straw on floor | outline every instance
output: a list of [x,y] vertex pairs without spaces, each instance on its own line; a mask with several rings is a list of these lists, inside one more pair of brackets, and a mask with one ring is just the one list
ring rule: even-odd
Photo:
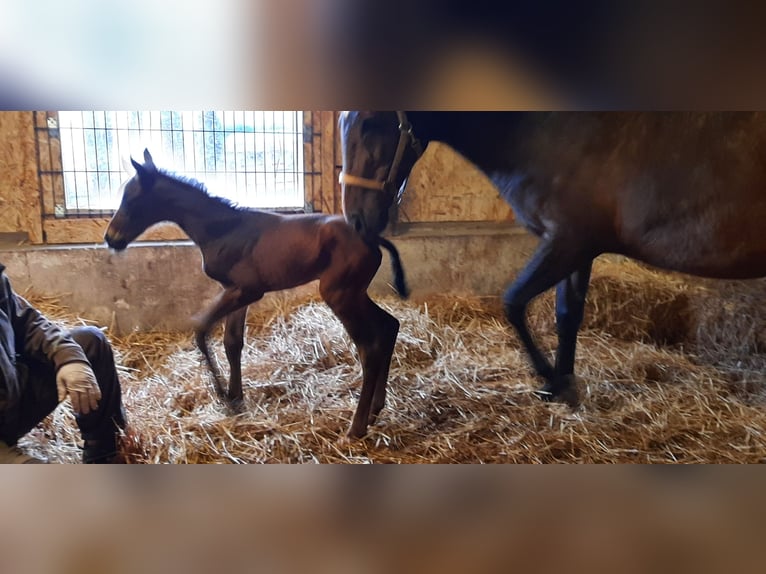
[[[539,386],[514,335],[505,323],[499,299],[470,296],[434,296],[402,302],[391,297],[379,302],[402,322],[391,370],[387,405],[364,439],[352,442],[344,439],[358,397],[360,368],[344,329],[318,298],[285,299],[277,308],[251,308],[242,365],[246,406],[244,413],[232,417],[215,397],[190,333],[137,333],[121,338],[110,335],[118,360],[130,427],[124,439],[124,452],[131,463],[400,463],[631,462],[639,463],[766,462],[766,281],[724,282],[690,280],[649,270],[632,262],[597,261],[578,347],[577,366],[582,403],[578,409],[540,401],[534,392]],[[67,401],[20,443],[25,450],[56,462],[79,462],[78,433]],[[529,321],[546,350],[556,346],[552,294],[548,294],[533,304]],[[54,299],[28,294],[29,298],[48,315],[70,326],[82,322]],[[220,364],[226,364],[219,333],[214,342]]]

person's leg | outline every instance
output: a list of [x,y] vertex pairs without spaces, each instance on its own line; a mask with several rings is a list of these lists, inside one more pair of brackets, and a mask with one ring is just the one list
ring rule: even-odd
[[17,441],[31,430],[56,408],[58,403],[54,372],[52,366],[35,363],[30,364],[20,361],[17,365],[17,377],[21,392],[20,398],[12,413],[5,413],[0,424],[0,463],[26,463],[43,461],[27,455],[16,447]]
[[76,420],[81,432],[85,444],[83,456],[84,462],[102,462],[112,458],[118,451],[116,439],[126,422],[121,395],[121,389],[110,344],[101,330],[93,327],[82,327],[71,330],[70,335],[83,349],[94,371],[101,393],[98,409],[87,414],[76,416]]
[[0,440],[10,446],[14,446],[20,438],[26,434],[36,426],[57,407],[58,401],[54,370],[52,365],[35,362],[28,362],[20,361],[17,365],[17,374],[21,392],[20,398],[13,414],[5,417],[6,423],[0,429]]
[[[85,415],[75,416],[85,444],[83,456],[84,462],[98,462],[110,460],[117,452],[117,436],[126,423],[121,397],[121,391],[111,347],[105,335],[98,329],[91,327],[83,327],[71,330],[70,335],[83,349],[94,371],[102,396],[97,409]],[[9,457],[19,455],[14,447],[19,439],[30,431],[58,406],[58,395],[55,370],[51,363],[21,361],[17,364],[21,396],[14,416],[7,417],[11,422],[0,426],[0,441],[9,448],[0,448]]]

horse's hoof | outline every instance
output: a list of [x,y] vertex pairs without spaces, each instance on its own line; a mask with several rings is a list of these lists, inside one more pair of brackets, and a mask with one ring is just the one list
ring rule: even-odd
[[559,402],[564,403],[574,409],[580,405],[579,396],[576,384],[576,380],[574,375],[568,375],[558,379],[554,382],[548,381],[536,393],[541,399],[547,402]]

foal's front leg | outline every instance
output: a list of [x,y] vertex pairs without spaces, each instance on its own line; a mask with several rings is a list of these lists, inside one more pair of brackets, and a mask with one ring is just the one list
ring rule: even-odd
[[[216,393],[220,397],[225,397],[221,375],[211,356],[207,344],[207,337],[213,326],[226,316],[234,313],[234,317],[227,321],[227,332],[230,332],[232,342],[236,337],[237,330],[244,332],[244,321],[247,305],[261,298],[264,293],[246,290],[239,287],[227,287],[216,297],[209,307],[193,318],[195,326],[196,342],[213,376]],[[227,358],[231,361],[236,356],[236,369],[239,379],[234,386],[241,397],[241,375],[239,362],[241,345],[238,352],[233,352],[237,345],[233,343],[231,352],[227,348]],[[232,368],[232,374],[236,370]],[[241,316],[237,313],[241,311]]]
[[227,397],[230,404],[235,410],[240,410],[242,406],[243,402],[241,367],[241,355],[244,344],[244,336],[245,324],[248,307],[244,306],[226,316],[224,338],[224,345],[227,358],[230,368],[230,376]]
[[207,341],[208,330],[202,330],[198,328],[195,328],[195,340],[198,348],[201,352],[206,363],[213,377],[213,383],[216,394],[219,398],[223,398],[225,394],[223,387],[222,378],[219,370],[210,353]]

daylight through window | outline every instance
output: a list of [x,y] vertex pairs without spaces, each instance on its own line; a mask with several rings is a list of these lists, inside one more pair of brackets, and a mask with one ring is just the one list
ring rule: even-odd
[[125,168],[125,161],[131,154],[142,162],[143,149],[148,148],[158,166],[205,183],[211,194],[223,196],[243,206],[271,209],[295,210],[304,208],[303,112],[288,111],[62,111],[58,113],[57,131],[60,142],[64,195],[64,216],[117,209],[120,199],[120,186],[133,171]]

